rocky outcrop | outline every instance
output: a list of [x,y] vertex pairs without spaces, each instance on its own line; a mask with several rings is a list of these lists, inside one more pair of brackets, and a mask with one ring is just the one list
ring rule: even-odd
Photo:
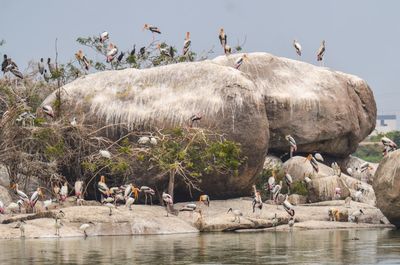
[[[63,87],[61,94],[63,106],[69,110],[62,112],[83,120],[101,125],[107,123],[123,123],[132,128],[186,126],[191,115],[201,113],[203,117],[199,127],[211,128],[226,135],[228,139],[241,143],[243,153],[248,159],[237,177],[229,175],[219,176],[204,176],[200,187],[214,197],[223,198],[249,194],[256,175],[261,169],[269,146],[272,151],[281,154],[288,151],[289,146],[284,136],[290,133],[298,142],[298,152],[309,152],[317,150],[324,154],[345,157],[355,150],[359,142],[367,136],[375,126],[376,106],[371,90],[365,82],[357,77],[285,58],[276,57],[266,53],[251,53],[238,71],[232,67],[241,54],[222,56],[210,61],[177,64],[141,70],[129,69],[118,71],[106,71],[82,77]],[[55,91],[42,104],[53,104],[57,100]]]
[[[358,199],[362,202],[372,205],[375,205],[375,194],[372,186],[366,183],[362,182],[343,173],[342,172],[340,177],[333,174],[333,169],[323,164],[318,163],[319,169],[318,173],[314,172],[312,167],[305,157],[296,156],[286,161],[283,165],[283,170],[287,171],[292,177],[294,181],[298,180],[302,181],[308,176],[312,181],[308,186],[309,194],[308,199],[313,202],[319,201],[334,200],[335,199],[335,188],[341,188],[341,198],[343,199],[349,196],[354,200]],[[356,192],[362,189],[362,193],[360,197],[356,198]]]
[[383,159],[380,163],[376,172],[375,171],[373,186],[376,194],[377,200],[377,206],[389,220],[390,222],[400,228],[400,150],[396,150],[398,151],[391,152],[386,156]]
[[[302,62],[274,56],[266,53],[252,53],[247,55],[248,59],[241,65],[240,70],[248,75],[257,85],[263,95],[270,127],[270,151],[281,153],[288,152],[289,146],[284,136],[290,134],[296,139],[298,146],[298,152],[310,152],[317,151],[337,157],[345,157],[354,152],[360,142],[374,129],[376,120],[376,106],[373,94],[367,83],[358,77]],[[216,63],[230,67],[243,54],[236,54],[228,56],[222,56],[212,60]]]
[[12,200],[12,199],[7,188],[3,186],[0,185],[0,201],[2,201],[6,207]]

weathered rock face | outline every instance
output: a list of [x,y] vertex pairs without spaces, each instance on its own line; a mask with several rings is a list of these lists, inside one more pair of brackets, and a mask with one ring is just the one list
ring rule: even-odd
[[[99,124],[110,123],[125,123],[134,128],[150,126],[156,126],[160,128],[171,128],[177,126],[187,126],[189,118],[194,114],[202,113],[203,118],[198,126],[209,128],[225,134],[229,140],[233,140],[241,144],[243,155],[248,157],[246,164],[237,177],[233,176],[212,176],[203,178],[201,188],[211,196],[220,198],[248,194],[257,172],[262,168],[265,153],[268,149],[269,135],[268,121],[262,96],[253,82],[245,74],[230,67],[224,67],[211,62],[200,62],[198,63],[184,63],[142,70],[130,69],[118,71],[107,71],[89,75],[81,78],[65,86],[62,93],[63,104],[68,107],[68,115],[75,116],[80,120],[96,120]],[[55,94],[51,94],[43,104],[52,104],[55,100]],[[142,185],[152,185],[148,182]]]
[[376,202],[375,194],[372,186],[364,182],[362,182],[343,173],[342,173],[340,177],[334,175],[332,168],[331,168],[318,162],[319,168],[319,173],[314,173],[311,165],[304,157],[296,156],[283,163],[283,169],[286,171],[292,176],[293,180],[303,180],[307,175],[312,181],[308,186],[309,194],[309,199],[313,202],[319,201],[334,200],[335,198],[334,194],[337,187],[341,189],[341,199],[351,196],[355,201],[356,197],[356,191],[361,188],[363,190],[362,194],[359,198],[359,201],[374,206]]
[[400,150],[389,153],[380,163],[376,172],[374,176],[374,180],[373,185],[376,195],[377,199],[377,206],[388,219],[392,224],[396,225],[396,227],[400,227]]
[[2,201],[6,207],[12,200],[12,199],[7,188],[3,186],[0,185],[0,201]]
[[[280,153],[288,152],[289,146],[284,136],[290,134],[296,139],[298,146],[298,152],[308,152],[317,151],[337,157],[345,157],[354,152],[360,142],[374,129],[376,120],[376,106],[372,92],[366,82],[355,76],[350,75],[298,61],[273,56],[266,53],[251,53],[239,69],[248,75],[257,85],[264,97],[270,128],[270,150]],[[232,66],[241,54],[222,56],[212,60],[220,65]]]

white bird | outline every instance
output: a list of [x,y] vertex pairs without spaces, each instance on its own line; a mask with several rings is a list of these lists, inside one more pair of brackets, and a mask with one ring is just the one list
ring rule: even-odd
[[77,198],[78,199],[82,199],[83,185],[83,181],[81,180],[76,180],[74,186],[75,194]]
[[13,187],[15,189],[18,196],[21,201],[22,199],[22,201],[27,203],[29,202],[29,198],[23,191],[19,190],[19,184],[14,184]]
[[277,202],[277,200],[279,195],[282,188],[282,181],[280,181],[280,183],[274,186],[273,190],[272,188],[273,199],[276,204]]
[[253,185],[253,189],[254,193],[255,194],[253,199],[252,204],[253,214],[255,211],[255,209],[256,207],[260,209],[258,210],[262,210],[263,204],[260,192],[258,191],[257,190],[255,185]]
[[359,217],[365,213],[361,210],[363,209],[360,209],[354,212],[350,215],[348,216],[348,220],[349,222],[353,222],[358,223],[358,219],[361,218]]
[[292,176],[288,173],[286,171],[285,177],[285,181],[288,187],[288,194],[290,194],[290,188],[293,182],[293,180]]
[[113,197],[110,196],[110,197],[105,198],[103,202],[107,203],[111,203],[115,201]]
[[290,157],[292,157],[294,152],[298,151],[297,150],[297,145],[295,139],[290,135],[286,135],[285,138],[289,143],[290,147]]
[[197,205],[193,203],[188,203],[190,204],[187,204],[178,211],[188,211],[192,212],[196,210],[197,206]]
[[100,34],[100,38],[99,39],[101,43],[103,43],[107,40],[109,39],[109,33],[106,31],[105,31]]
[[155,194],[155,191],[149,187],[147,186],[141,186],[140,188],[140,192],[144,192],[145,196],[145,205],[147,205],[147,197],[150,196],[150,201],[152,206],[152,196],[156,195]]
[[63,202],[67,199],[68,195],[68,182],[65,182],[63,186],[61,187],[60,194],[60,198],[61,202]]
[[108,202],[108,203],[105,204],[106,207],[109,208],[109,216],[113,215],[112,214],[112,209],[115,208],[114,204]]
[[43,194],[40,188],[37,188],[37,189],[32,195],[29,201],[30,207],[32,207],[33,210],[39,198],[39,194],[41,196],[43,196]]
[[306,184],[310,184],[312,181],[309,177],[305,177],[304,180]]
[[293,217],[290,217],[289,221],[288,222],[288,226],[290,227],[291,231],[294,225],[295,221]]
[[125,207],[126,207],[130,210],[132,210],[131,205],[132,207],[132,205],[135,201],[135,199],[131,197],[128,197],[126,200]]
[[49,105],[44,105],[43,107],[42,105],[42,110],[44,113],[52,118],[54,118],[54,113],[53,108]]
[[150,140],[150,144],[155,145],[157,145],[157,139],[153,137],[151,137]]
[[315,159],[321,162],[325,161],[324,160],[324,159],[320,153],[315,153],[314,155]]
[[146,136],[143,136],[139,138],[138,143],[139,144],[146,144],[150,142],[150,138]]
[[234,66],[235,69],[239,69],[242,64],[243,64],[245,60],[248,60],[248,58],[247,54],[244,54],[236,60]]
[[348,169],[346,170],[349,175],[352,176],[353,172],[352,168],[348,167],[350,168],[346,168]]
[[23,201],[22,200],[18,200],[17,203],[12,202],[8,205],[7,209],[12,213],[21,213],[21,209],[23,205]]
[[43,205],[46,210],[48,210],[52,203],[52,199],[47,200],[43,201]]
[[209,207],[210,205],[210,197],[206,194],[202,194],[204,195],[200,195],[199,200],[199,202],[202,202]]
[[87,236],[88,236],[86,232],[87,229],[90,228],[91,225],[95,225],[94,223],[90,221],[90,222],[82,224],[79,228],[79,230],[83,231],[85,239]]
[[72,121],[70,122],[71,126],[75,127],[76,125],[77,127],[77,121],[76,117],[73,117]]
[[23,237],[25,237],[25,225],[27,223],[23,220],[19,220],[15,227],[15,228],[19,228],[20,232],[20,236]]
[[309,154],[306,158],[305,162],[306,161],[308,160],[310,163],[314,171],[318,173],[319,172],[319,168],[318,163],[314,157],[311,155],[313,154]]
[[5,212],[4,204],[0,199],[0,214],[4,214]]
[[287,200],[288,198],[287,194],[283,203],[283,206],[287,213],[292,217],[296,214],[295,213],[293,205]]
[[302,48],[299,42],[296,41],[298,40],[294,40],[293,43],[294,48],[295,48],[296,52],[300,57],[301,55]]
[[55,235],[58,236],[60,236],[60,230],[63,225],[63,223],[61,222],[62,221],[56,218],[55,221],[55,222],[54,226],[56,231]]
[[172,207],[173,203],[173,201],[172,196],[164,192],[163,191],[162,198],[163,200],[166,205],[167,216],[168,218],[168,214],[171,210],[170,208]]
[[109,159],[111,159],[111,153],[109,151],[105,150],[99,150],[99,154],[103,157]]
[[104,195],[108,197],[110,194],[109,188],[108,187],[106,183],[105,182],[105,176],[102,175],[100,178],[99,182],[98,183],[98,189],[101,193],[101,201],[102,203],[104,199]]
[[362,190],[357,190],[359,191],[356,191],[354,195],[355,201],[360,202],[362,198],[363,192],[362,194]]
[[39,63],[38,64],[38,69],[40,74],[42,75],[44,74],[45,66],[43,59],[44,58],[41,58]]
[[117,54],[118,54],[118,50],[117,46],[111,43],[110,43],[107,50],[107,57],[106,61],[109,62],[113,61]]
[[243,216],[243,214],[240,210],[236,209],[234,210],[231,208],[230,207],[227,213],[232,212],[232,213],[234,216],[234,220],[231,222],[236,222],[237,219],[239,224],[240,222],[240,216]]

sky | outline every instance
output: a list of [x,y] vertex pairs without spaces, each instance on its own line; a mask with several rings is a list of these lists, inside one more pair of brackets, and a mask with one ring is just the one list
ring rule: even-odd
[[81,0],[58,1],[52,0],[0,0],[1,11],[0,22],[0,39],[7,41],[0,49],[0,54],[7,53],[18,65],[21,70],[26,69],[30,60],[38,60],[42,57],[54,57],[54,42],[58,39],[59,62],[66,62],[73,58],[76,51],[82,48],[75,40],[79,37],[98,35],[105,30],[109,32],[112,40],[122,50],[130,50],[134,43],[138,48],[147,44],[152,40],[151,33],[142,30],[144,23],[158,26],[162,32],[160,39],[181,49],[186,30],[191,32],[192,50],[200,53],[213,48],[212,58],[224,53],[219,45],[218,34],[220,28],[224,27],[231,47],[244,42],[244,52],[266,52],[279,56],[297,59],[292,45],[293,39],[297,39],[303,47],[302,60],[316,65],[316,54],[322,39],[326,40],[325,66],[337,70],[357,75],[366,80],[373,90],[378,106],[378,114],[396,114],[400,117],[400,69],[399,65],[400,59],[400,1],[356,0],[337,0],[333,1],[317,0],[242,1],[230,0],[204,0],[200,1],[182,0],[125,1]]

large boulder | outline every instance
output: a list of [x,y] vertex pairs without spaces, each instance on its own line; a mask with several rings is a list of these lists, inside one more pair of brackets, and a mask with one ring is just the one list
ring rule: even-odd
[[[262,168],[264,157],[268,149],[269,135],[268,121],[262,96],[253,81],[245,74],[230,67],[226,67],[207,61],[192,63],[183,63],[141,70],[133,69],[127,69],[119,71],[106,71],[82,77],[64,86],[61,92],[63,105],[69,110],[62,112],[86,122],[95,121],[99,126],[112,123],[116,124],[123,123],[133,128],[172,128],[178,126],[187,126],[189,118],[194,114],[202,113],[203,118],[200,123],[200,127],[210,128],[241,144],[243,154],[248,158],[238,177],[230,175],[218,176],[207,176],[202,179],[201,188],[211,196],[221,198],[249,194],[256,175]],[[53,104],[56,100],[56,91],[44,101],[42,105]],[[153,185],[151,178],[143,178],[142,185]],[[140,176],[135,175],[135,181],[140,182]]]
[[375,173],[374,178],[373,186],[376,194],[377,200],[377,206],[388,219],[392,224],[396,225],[396,227],[400,227],[400,150],[389,153],[380,163]]
[[312,202],[326,201],[335,199],[335,188],[341,188],[341,198],[343,199],[349,196],[355,200],[357,191],[362,189],[362,196],[358,198],[360,202],[366,203],[370,205],[374,206],[376,202],[375,194],[372,186],[366,183],[342,173],[341,173],[340,177],[334,174],[333,169],[321,163],[318,163],[319,169],[318,173],[314,172],[312,167],[305,157],[295,156],[288,160],[283,165],[283,170],[291,175],[294,181],[304,181],[305,177],[309,177],[312,181],[308,186],[309,194],[308,199]]
[[[250,79],[254,81],[263,95],[270,127],[270,151],[278,153],[288,152],[289,146],[284,137],[288,134],[292,135],[296,140],[298,145],[298,152],[303,153],[316,151],[338,157],[345,157],[354,152],[360,142],[375,128],[376,116],[376,104],[371,90],[365,81],[355,76],[302,62],[274,56],[267,53],[252,53],[247,55],[248,59],[241,65],[240,70],[248,75]],[[233,66],[235,62],[242,54],[216,57],[213,62],[227,66]]]

